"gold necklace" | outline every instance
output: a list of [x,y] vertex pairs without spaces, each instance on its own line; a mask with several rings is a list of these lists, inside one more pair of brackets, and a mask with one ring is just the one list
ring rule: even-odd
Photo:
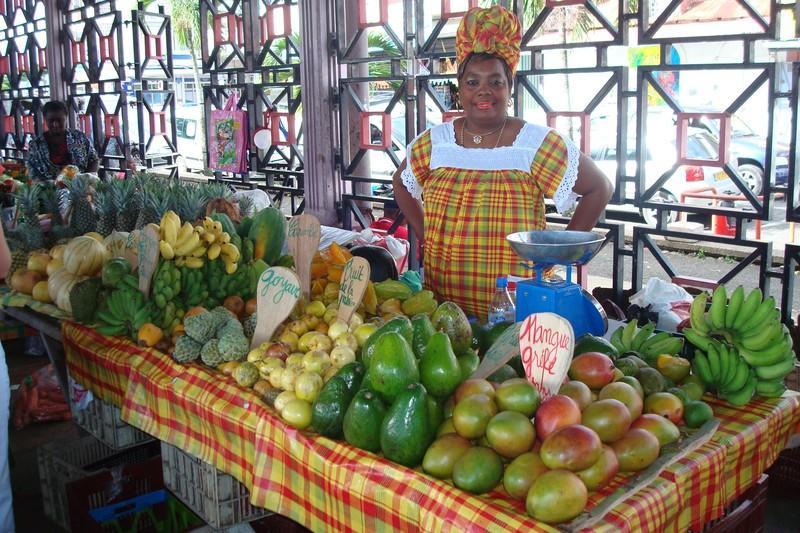
[[[480,134],[474,134],[470,132],[466,132],[466,121],[463,122],[461,133],[461,145],[465,147],[464,140],[464,136],[465,132],[473,136],[473,142],[476,144],[481,144],[483,136],[487,136],[492,134],[498,131],[498,129],[488,133]],[[499,129],[500,133],[493,148],[497,148],[502,137],[506,123],[507,123],[507,116]]]

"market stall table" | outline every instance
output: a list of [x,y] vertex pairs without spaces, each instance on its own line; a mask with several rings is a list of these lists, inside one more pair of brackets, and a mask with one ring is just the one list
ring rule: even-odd
[[[105,337],[84,326],[65,322],[62,331],[71,375],[98,396],[121,407],[123,420],[196,456],[241,481],[250,491],[252,504],[289,517],[314,531],[449,530],[554,530],[526,516],[523,502],[512,501],[499,490],[485,496],[474,496],[422,474],[347,445],[288,427],[253,391],[240,388],[229,378],[198,365],[181,366],[157,350],[141,349],[127,340]],[[721,424],[711,441],[665,470],[654,482],[608,513],[595,529],[600,531],[699,530],[704,523],[722,516],[726,507],[752,485],[776,458],[800,420],[798,395],[790,394],[775,400],[756,400],[741,409],[709,399]],[[611,485],[590,499],[590,508],[621,484],[621,475]]]

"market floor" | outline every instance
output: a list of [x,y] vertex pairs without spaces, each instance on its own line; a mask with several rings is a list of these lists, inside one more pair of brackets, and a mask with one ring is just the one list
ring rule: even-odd
[[[13,493],[17,533],[34,533],[63,531],[60,527],[45,517],[38,471],[37,448],[52,442],[68,443],[86,436],[85,432],[72,421],[30,425],[20,430],[10,429],[10,455]],[[764,530],[771,533],[794,533],[800,531],[800,494],[795,493],[794,497],[770,491],[765,514],[766,521]],[[18,341],[2,343],[6,354],[12,386],[19,384],[24,378],[48,363],[47,357],[24,355],[24,343]],[[291,520],[275,516],[235,529],[242,532],[257,531],[288,533],[309,531]],[[196,531],[211,530],[204,528]]]

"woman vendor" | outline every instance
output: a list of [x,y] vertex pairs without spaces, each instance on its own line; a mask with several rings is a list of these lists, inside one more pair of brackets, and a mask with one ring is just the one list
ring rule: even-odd
[[66,165],[76,165],[80,172],[97,172],[99,161],[96,150],[85,134],[80,131],[66,128],[67,116],[67,107],[62,101],[50,101],[43,106],[42,111],[48,129],[43,134],[31,141],[26,162],[29,178],[36,180],[54,180]]
[[521,29],[516,15],[499,6],[470,9],[460,23],[456,43],[459,95],[464,117],[433,127],[419,135],[408,147],[407,156],[393,177],[395,198],[424,247],[424,276],[426,285],[436,293],[437,299],[455,301],[469,314],[485,320],[497,277],[503,275],[528,276],[506,239],[513,232],[546,229],[544,197],[551,198],[560,214],[570,210],[580,195],[580,201],[566,229],[589,230],[593,228],[611,197],[613,186],[590,158],[580,152],[573,142],[554,130],[508,116],[513,78],[520,57]]

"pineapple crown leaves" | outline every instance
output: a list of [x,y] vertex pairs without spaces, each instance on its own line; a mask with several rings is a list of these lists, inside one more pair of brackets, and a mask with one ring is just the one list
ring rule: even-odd
[[254,202],[252,198],[248,196],[239,196],[237,199],[238,206],[241,217],[247,217],[253,214],[254,207]]
[[201,218],[206,200],[203,190],[199,186],[187,184],[183,184],[175,187],[175,203],[176,211],[182,220],[191,221]]
[[222,198],[227,199],[231,197],[233,193],[225,183],[213,181],[210,181],[203,185],[203,190],[206,200],[209,201],[218,198]]
[[99,215],[112,215],[116,212],[117,208],[115,200],[115,189],[114,182],[99,184],[94,197],[94,206]]
[[39,205],[42,194],[42,186],[38,183],[27,183],[19,186],[14,194],[15,199],[18,207],[26,221],[30,222],[33,220],[28,220],[36,217],[39,212]]

